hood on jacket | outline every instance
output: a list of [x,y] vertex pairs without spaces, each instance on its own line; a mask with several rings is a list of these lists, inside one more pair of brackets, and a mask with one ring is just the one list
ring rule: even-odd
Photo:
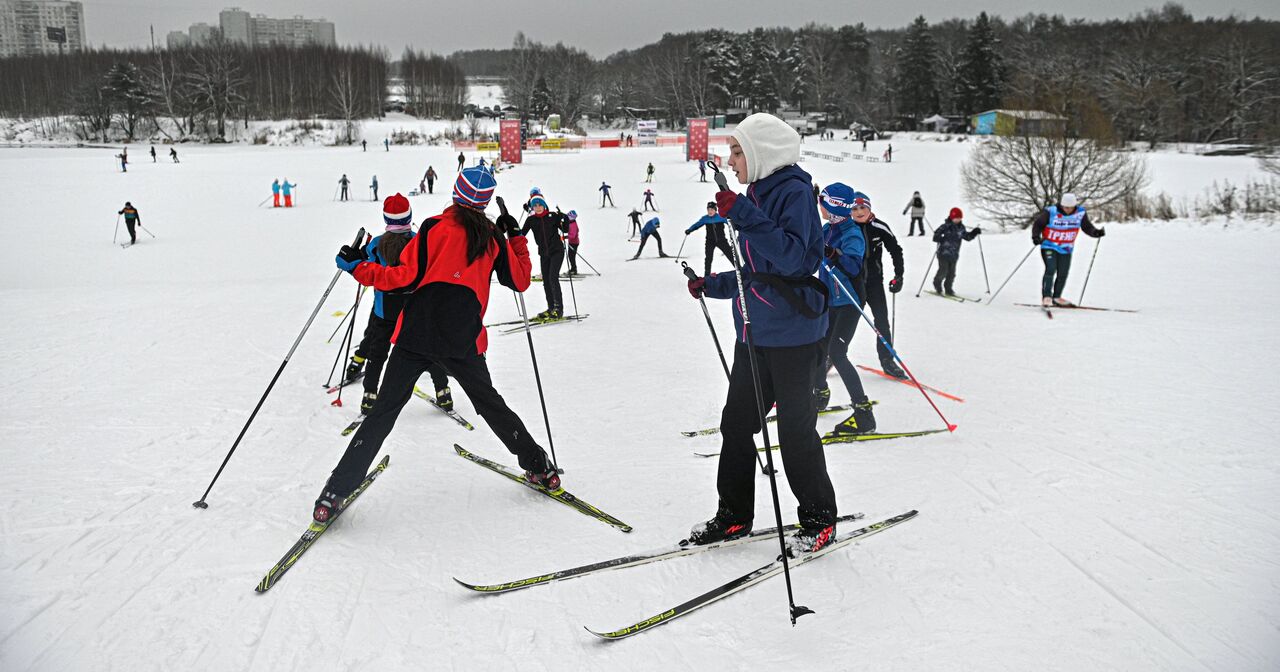
[[798,163],[800,158],[800,136],[796,130],[774,115],[763,113],[755,113],[745,118],[735,129],[732,134],[742,148],[745,156],[747,169],[747,182],[751,183],[767,177],[783,167]]

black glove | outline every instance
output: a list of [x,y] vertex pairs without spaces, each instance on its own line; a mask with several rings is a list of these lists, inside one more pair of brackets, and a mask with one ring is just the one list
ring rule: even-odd
[[1103,227],[1098,229],[1098,233],[1097,238],[1101,238],[1105,236],[1106,232],[1105,227]]
[[901,276],[896,276],[888,282],[888,287],[891,293],[899,293],[903,286],[903,281]]
[[829,260],[834,261],[843,254],[841,250],[828,245],[824,247],[824,256]]
[[353,247],[349,245],[343,245],[337,257],[348,263],[357,263],[367,261],[368,257],[363,247]]
[[1038,235],[1033,235],[1032,240],[1034,245],[1040,245],[1043,241],[1043,237]]
[[972,229],[972,234],[976,236],[977,235],[981,235],[982,231],[980,227],[974,227],[974,229]]
[[509,214],[508,210],[502,197],[498,196],[496,200],[501,212],[496,221],[497,228],[506,234],[508,238],[513,238],[520,235],[520,226],[517,220]]

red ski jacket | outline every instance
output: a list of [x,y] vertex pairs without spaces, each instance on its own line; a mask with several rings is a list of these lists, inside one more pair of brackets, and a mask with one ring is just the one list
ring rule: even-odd
[[360,263],[352,273],[358,282],[385,292],[409,294],[392,339],[397,346],[430,357],[459,359],[487,351],[487,334],[482,324],[488,301],[491,275],[496,272],[500,284],[522,293],[530,285],[531,264],[524,236],[504,240],[498,231],[486,252],[470,264],[467,260],[467,235],[459,219],[456,205],[452,205],[439,215],[423,222],[418,233],[401,252],[398,265],[390,267],[370,262]]

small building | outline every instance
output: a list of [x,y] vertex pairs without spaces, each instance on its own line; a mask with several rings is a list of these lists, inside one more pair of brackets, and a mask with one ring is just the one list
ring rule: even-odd
[[1035,110],[1019,110],[997,109],[973,115],[970,119],[970,132],[977,135],[1020,136],[1044,136],[1065,134],[1067,118],[1047,112]]

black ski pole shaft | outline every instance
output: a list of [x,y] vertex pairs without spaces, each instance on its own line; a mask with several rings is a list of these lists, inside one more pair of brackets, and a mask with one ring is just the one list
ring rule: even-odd
[[934,233],[934,229],[932,226],[929,222],[927,217],[922,217],[922,221],[929,227],[930,233]]
[[[350,337],[350,331],[346,330],[340,343],[329,375],[326,380],[325,387],[331,387],[333,383],[333,375],[337,371],[339,362],[341,361],[342,353]],[[358,286],[356,299],[347,315],[340,324],[338,328],[342,328],[346,323],[346,318],[349,317],[354,322],[355,317],[354,315],[358,307],[363,288],[363,286]],[[341,382],[341,377],[338,382]]]
[[986,293],[990,294],[991,293],[987,268],[985,261],[985,254],[983,249],[981,233],[978,238],[980,253],[980,257],[982,261],[982,266],[984,273],[984,281],[986,285]]
[[601,273],[592,265],[590,263],[581,252],[577,252],[577,257],[579,260],[584,262],[587,266],[593,270],[597,276],[601,276]]
[[891,293],[891,335],[894,341],[898,342],[898,333],[896,330],[896,293]]
[[260,202],[256,207],[260,207],[266,203],[266,202],[272,198],[270,195],[269,195],[261,201]]
[[680,263],[680,256],[687,241],[689,234],[685,233],[682,243],[677,253],[676,258],[676,263]]
[[156,236],[142,225],[141,226],[140,222],[136,225],[140,228],[153,238],[156,238]]
[[937,251],[935,248],[935,252],[928,265],[920,286],[915,296],[919,298],[928,279],[928,276],[934,262],[937,258]]
[[113,244],[117,243],[118,232],[121,215],[118,214],[115,227],[115,230],[113,234]]
[[1080,297],[1077,305],[1083,305],[1083,298],[1088,285],[1088,283],[1101,241],[1100,237],[1095,244],[1090,263],[1088,268]]
[[[335,273],[320,300],[315,307],[268,385],[211,481],[199,500],[193,503],[194,508],[208,509],[206,498],[228,463],[283,371],[341,275],[343,271],[339,270]],[[358,245],[364,236],[365,232],[361,227],[352,245]]]
[[[571,297],[574,307],[574,318],[577,319],[579,314],[578,307],[576,301],[576,292],[574,286],[574,281],[572,271],[568,275],[568,282],[571,292]],[[557,269],[557,276],[559,272]],[[544,277],[544,283],[546,280]]]
[[[352,313],[358,304],[357,305],[354,301],[352,306],[343,317],[339,324],[331,334],[326,341],[326,344],[331,344],[332,339],[345,325],[347,319],[352,319]],[[361,294],[367,287],[363,286],[358,287]],[[357,299],[359,298],[359,293]]]
[[[350,361],[350,355],[351,349],[354,339],[354,332],[356,324],[354,316],[349,322],[346,336],[345,351],[342,362]],[[336,398],[330,405],[342,407],[342,398],[343,392],[348,382],[346,371],[343,371],[342,376],[340,380]],[[358,292],[356,299],[355,306],[353,313],[357,312],[363,292]]]
[[[699,296],[699,301],[706,321],[712,336],[715,347],[725,373],[727,379],[730,378],[730,370],[725,357],[708,310],[706,306],[704,297]],[[689,267],[687,263],[681,262],[684,275],[690,280],[696,280],[698,277],[693,269]]]
[[[772,456],[772,445],[769,435],[760,379],[754,348],[747,302],[740,264],[735,256],[733,260],[738,288],[739,307],[743,321],[744,340],[755,393],[755,399],[760,426],[764,441],[764,451],[777,529],[789,605],[789,617],[794,627],[799,616],[814,612],[806,606],[796,606],[780,509],[780,502]],[[722,191],[730,191],[726,179],[717,164],[711,163],[717,184]],[[727,228],[732,249],[740,250],[732,224]]]
[[1037,246],[1033,243],[1032,247],[1010,274],[1006,280],[1000,286],[996,291],[988,300],[988,304],[989,306],[1017,272],[1020,268],[1035,250]]

